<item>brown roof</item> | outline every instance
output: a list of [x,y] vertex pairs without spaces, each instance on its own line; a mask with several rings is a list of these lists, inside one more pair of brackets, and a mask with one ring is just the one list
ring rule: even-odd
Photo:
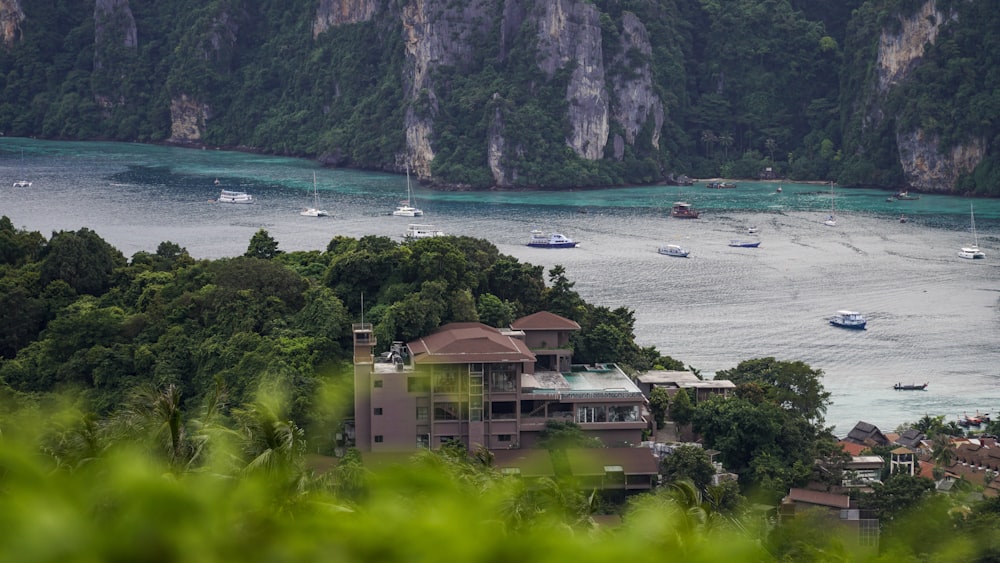
[[604,475],[607,466],[621,466],[625,475],[634,475],[643,474],[650,475],[658,473],[658,463],[651,449],[642,447],[634,448],[610,448],[570,449],[566,451],[571,471],[576,476],[585,476]]
[[574,321],[547,311],[540,311],[515,320],[510,327],[517,330],[581,330],[580,325]]
[[497,329],[481,323],[466,322],[446,324],[431,334],[408,343],[415,364],[446,364],[484,362],[534,362],[536,358],[523,341],[503,334]]
[[861,444],[857,444],[852,442],[848,442],[841,440],[839,443],[842,449],[849,454],[853,456],[859,456],[864,451],[869,449],[869,447]]
[[789,501],[843,509],[850,508],[850,500],[849,496],[798,488],[792,488],[784,500]]
[[549,451],[544,449],[501,449],[491,451],[494,457],[494,466],[500,469],[517,469],[522,477],[552,477],[555,473]]

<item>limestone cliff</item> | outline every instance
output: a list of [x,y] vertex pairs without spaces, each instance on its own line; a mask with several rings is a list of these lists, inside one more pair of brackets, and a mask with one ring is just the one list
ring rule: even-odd
[[625,144],[635,144],[639,132],[649,119],[653,120],[651,143],[654,148],[659,148],[660,135],[664,122],[665,114],[662,102],[653,90],[651,72],[648,62],[632,60],[629,54],[634,52],[642,55],[648,60],[651,56],[652,50],[645,27],[634,14],[626,13],[623,17],[623,31],[621,38],[620,54],[615,58],[615,66],[629,70],[613,83],[614,102],[612,106],[612,119],[624,129],[624,139],[615,138],[614,149],[614,158],[622,160]]
[[138,45],[137,27],[128,0],[97,0],[94,7],[95,43],[93,63],[95,78],[94,98],[99,107],[103,109],[106,118],[113,107],[124,106],[127,102],[126,94],[120,85],[125,82],[124,76],[128,71],[128,61]]
[[320,0],[313,24],[313,36],[315,37],[333,27],[371,20],[377,14],[377,8],[375,0]]
[[[907,80],[924,55],[925,45],[934,43],[943,24],[958,17],[953,13],[940,11],[935,0],[928,0],[921,8],[911,15],[898,17],[898,25],[892,31],[884,29],[878,41],[876,83],[877,101],[868,113],[867,121],[872,124],[886,118],[884,108],[880,105],[890,91]],[[953,190],[960,176],[970,172],[981,162],[985,152],[985,140],[976,138],[970,139],[948,150],[942,150],[938,136],[928,134],[920,128],[907,129],[897,128],[896,139],[901,167],[908,184],[921,190],[948,192]]]
[[5,48],[11,48],[21,35],[21,23],[26,19],[19,0],[0,0],[0,41],[2,41]]
[[196,143],[201,140],[206,122],[211,117],[210,108],[206,105],[190,98],[185,94],[180,94],[172,99],[170,108],[171,120],[171,129],[170,142],[181,143]]

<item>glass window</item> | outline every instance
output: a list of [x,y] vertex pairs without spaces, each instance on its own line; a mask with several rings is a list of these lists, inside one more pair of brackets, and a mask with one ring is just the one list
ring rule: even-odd
[[459,403],[455,402],[437,402],[434,406],[434,420],[437,421],[460,420],[460,416]]
[[377,443],[382,443],[384,439],[383,436],[384,435],[375,435],[374,438],[374,442]]
[[374,415],[377,416],[381,416],[383,413],[383,409],[380,407],[376,407],[372,410],[374,410]]
[[513,437],[509,434],[500,434],[496,439],[500,442],[510,442],[512,438]]
[[408,392],[415,393],[429,392],[430,388],[430,381],[428,376],[412,376],[407,378],[407,388]]
[[382,388],[383,386],[383,380],[381,379],[375,379],[373,383],[373,387],[376,388]]
[[416,420],[420,421],[424,421],[428,420],[429,416],[429,407],[425,406],[416,406]]
[[591,406],[579,406],[577,409],[577,423],[585,423],[606,422],[606,411],[604,405]]
[[639,409],[637,405],[614,405],[608,407],[608,421],[613,422],[635,422],[639,420]]

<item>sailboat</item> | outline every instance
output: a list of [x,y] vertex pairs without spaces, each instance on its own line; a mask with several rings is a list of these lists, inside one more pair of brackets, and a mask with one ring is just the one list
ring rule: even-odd
[[835,201],[834,186],[832,181],[831,183],[831,212],[824,222],[825,225],[832,227],[836,226],[835,207]]
[[[31,187],[32,182],[25,179],[20,179],[13,182],[13,188],[22,188]],[[23,149],[21,152],[21,167],[20,174],[22,178],[23,178]]]
[[423,211],[418,208],[411,206],[412,196],[410,181],[409,170],[407,165],[406,169],[407,187],[407,199],[400,202],[400,204],[393,213],[394,216],[416,217],[423,215]]
[[974,240],[974,244],[969,247],[962,247],[958,253],[958,256],[967,259],[985,259],[985,253],[979,249],[975,225],[973,204],[970,204],[970,211],[971,227]]
[[316,181],[316,175],[314,171],[313,186],[313,207],[308,208],[300,212],[300,215],[311,217],[324,217],[330,214],[325,210],[320,209],[319,203],[318,192]]

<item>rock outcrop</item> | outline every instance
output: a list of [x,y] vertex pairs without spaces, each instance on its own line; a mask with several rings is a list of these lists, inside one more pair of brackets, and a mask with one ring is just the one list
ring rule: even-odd
[[7,49],[11,48],[21,36],[21,23],[24,21],[25,17],[20,0],[0,0],[0,40]]
[[[983,139],[969,139],[947,150],[942,150],[940,140],[936,135],[929,135],[920,128],[905,130],[897,128],[896,136],[900,162],[906,181],[910,186],[925,191],[952,192],[960,176],[970,172],[981,162],[985,152],[985,143]],[[883,30],[878,42],[877,67],[875,88],[878,100],[885,100],[887,93],[910,78],[913,69],[919,65],[924,53],[925,45],[934,43],[943,24],[958,17],[953,13],[947,13],[938,9],[936,0],[929,0],[913,14],[898,19],[898,25],[894,31]],[[868,114],[868,124],[885,119],[885,109],[877,103]]]
[[375,0],[320,0],[313,24],[313,38],[333,27],[348,24],[370,21],[377,14],[377,8]]
[[196,143],[201,140],[206,121],[210,118],[210,110],[208,106],[190,98],[186,94],[182,94],[171,100],[171,131],[170,142],[185,144]]
[[653,55],[647,32],[641,21],[634,14],[626,13],[622,17],[623,29],[621,40],[620,53],[615,59],[614,65],[626,71],[613,82],[614,103],[612,105],[612,120],[624,129],[624,139],[614,139],[614,158],[622,160],[625,144],[631,145],[635,144],[639,131],[645,126],[649,119],[653,119],[653,124],[650,142],[654,148],[659,148],[660,135],[664,122],[665,114],[662,102],[653,90],[652,75],[648,62],[632,60],[629,54],[635,52],[644,56],[648,60]]

